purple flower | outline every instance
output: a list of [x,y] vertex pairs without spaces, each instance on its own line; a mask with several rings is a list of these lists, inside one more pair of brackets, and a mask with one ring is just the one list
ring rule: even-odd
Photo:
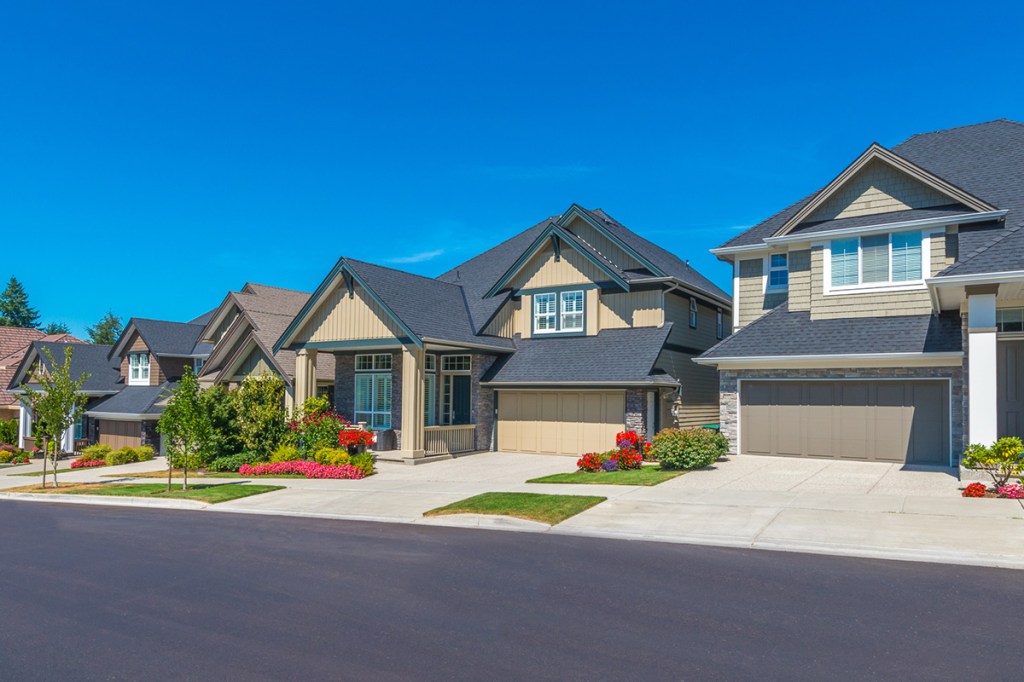
[[616,460],[608,459],[602,462],[602,469],[607,472],[612,472],[618,470],[618,463]]

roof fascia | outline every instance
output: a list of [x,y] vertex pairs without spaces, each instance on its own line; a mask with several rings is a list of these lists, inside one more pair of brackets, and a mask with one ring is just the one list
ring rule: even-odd
[[253,330],[255,326],[244,310],[240,310],[240,312],[236,319],[225,332],[220,341],[215,345],[213,350],[206,359],[206,363],[215,366],[217,362],[230,358],[239,340],[244,339],[245,333],[245,326]]
[[558,219],[557,224],[564,227],[574,217],[578,216],[610,240],[620,248],[637,260],[655,275],[664,277],[666,273],[655,265],[644,256],[624,242],[616,235],[610,231],[588,211],[574,202],[567,211]]
[[[199,337],[200,341],[204,341],[210,343],[215,343],[210,335],[219,325],[232,305],[236,307],[241,313],[242,307],[235,301],[236,292],[229,292],[225,297],[211,319],[204,328]],[[244,294],[248,296],[254,294]]]
[[701,357],[691,359],[699,365],[737,367],[771,364],[780,367],[819,364],[840,366],[856,363],[860,366],[866,366],[862,363],[883,362],[889,364],[899,364],[903,363],[914,364],[930,363],[939,364],[957,364],[964,356],[963,351],[952,351],[950,352],[913,352],[846,354],[822,354],[775,356],[745,356]]
[[964,214],[895,222],[891,223],[881,223],[856,227],[841,228],[810,233],[798,233],[764,238],[765,245],[771,246],[804,242],[812,242],[850,235],[863,235],[939,227],[1002,220],[1007,214],[1008,210],[997,210],[980,213]]
[[831,197],[854,175],[871,161],[876,159],[884,161],[902,172],[935,189],[979,212],[986,212],[998,210],[989,204],[896,154],[877,143],[873,143],[861,155],[783,224],[772,236],[778,237],[786,235]]
[[568,245],[586,258],[611,278],[611,280],[624,290],[629,292],[629,285],[609,267],[584,249],[579,248],[572,237],[564,227],[556,223],[550,223],[492,287],[483,297],[488,298],[497,295],[522,268],[547,244],[550,237],[555,236],[561,239],[563,245]]
[[[131,318],[118,339],[108,354],[108,359],[115,357],[120,357],[121,353],[123,352],[122,345],[125,344],[130,337],[132,331],[138,331],[137,326],[135,323],[135,318]],[[143,338],[144,343],[149,347],[148,343],[139,331],[139,337]]]

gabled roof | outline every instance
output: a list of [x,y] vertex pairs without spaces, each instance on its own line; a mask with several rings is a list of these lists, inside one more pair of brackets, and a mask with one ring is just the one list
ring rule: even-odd
[[604,330],[593,336],[516,339],[516,353],[498,360],[484,376],[481,383],[500,385],[539,384],[573,385],[586,384],[621,385],[673,385],[677,383],[671,376],[654,373],[654,367],[671,330],[670,323],[662,327]]
[[70,334],[45,335],[39,330],[32,328],[8,327],[0,326],[0,406],[19,404],[16,396],[7,390],[14,376],[21,361],[29,349],[32,341],[84,343]]
[[45,335],[38,329],[32,328],[0,326],[0,358],[5,358],[17,351],[24,351],[33,341],[44,339]]
[[112,356],[120,356],[125,352],[126,346],[133,333],[137,331],[151,353],[156,356],[185,357],[206,357],[212,349],[212,345],[199,340],[206,325],[139,318],[131,318],[111,351]]
[[[865,154],[877,150],[871,157],[901,163],[901,169],[909,173],[914,169],[915,177],[941,180],[956,200],[963,205],[965,214],[995,210],[1008,210],[1007,225],[1018,224],[1024,217],[1024,194],[1021,190],[1024,179],[1024,125],[1004,119],[995,121],[916,135],[889,150],[873,144]],[[779,234],[783,229],[800,222],[802,216],[808,216],[826,198],[824,194],[836,180],[726,242],[719,249],[760,245],[765,238]],[[827,225],[817,225],[816,232],[832,228]],[[871,216],[878,224],[886,216]],[[961,262],[966,259],[961,251]]]
[[28,371],[38,359],[45,369],[51,365],[43,350],[48,348],[56,363],[64,363],[64,348],[68,347],[72,348],[72,358],[71,371],[74,378],[86,373],[91,375],[83,385],[83,392],[97,394],[118,392],[123,388],[119,360],[110,356],[111,346],[80,343],[66,343],[39,341],[33,341],[9,383],[8,388],[15,389],[28,379]]
[[176,386],[178,382],[165,382],[158,386],[131,386],[123,388],[120,392],[93,405],[86,412],[87,416],[100,417],[108,416],[128,418],[133,417],[147,417],[158,418],[163,411],[167,399]]
[[959,313],[929,315],[871,317],[870,322],[863,318],[811,319],[809,311],[789,311],[788,304],[783,303],[726,338],[701,355],[699,359],[836,355],[886,354],[891,353],[948,353],[962,351],[961,323]]

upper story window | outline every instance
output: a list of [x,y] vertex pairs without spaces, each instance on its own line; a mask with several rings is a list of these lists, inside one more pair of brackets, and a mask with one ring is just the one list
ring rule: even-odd
[[471,369],[471,355],[449,355],[441,357],[441,371],[446,373],[453,372],[469,372]]
[[368,354],[364,355],[355,355],[355,367],[356,371],[388,371],[392,369],[392,356],[389,354]]
[[716,339],[723,339],[724,333],[723,313],[721,309],[716,310]]
[[693,329],[697,329],[697,324],[698,318],[697,314],[698,310],[696,298],[690,298],[689,305],[689,327]]
[[832,241],[829,248],[831,272],[827,276],[832,288],[871,286],[920,282],[924,271],[923,261],[922,232],[907,232],[867,236]]
[[585,294],[583,290],[573,290],[569,291],[540,293],[533,296],[533,332],[539,334],[582,332],[585,328]]
[[767,279],[767,289],[772,290],[784,290],[788,288],[788,254],[772,254],[769,258],[769,263]]
[[150,358],[148,353],[129,353],[129,372],[128,381],[129,385],[148,385],[150,378]]

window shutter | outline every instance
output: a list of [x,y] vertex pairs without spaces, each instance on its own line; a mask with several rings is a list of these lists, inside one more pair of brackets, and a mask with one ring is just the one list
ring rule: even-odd
[[897,233],[892,235],[892,281],[914,281],[922,279],[922,235],[919,231],[911,233]]
[[889,282],[889,234],[862,237],[861,242],[861,248],[863,260],[861,283]]
[[831,283],[834,287],[858,284],[858,239],[848,239],[846,240],[836,240],[831,243]]
[[372,375],[364,375],[356,375],[355,390],[355,411],[360,412],[370,412],[372,409]]

